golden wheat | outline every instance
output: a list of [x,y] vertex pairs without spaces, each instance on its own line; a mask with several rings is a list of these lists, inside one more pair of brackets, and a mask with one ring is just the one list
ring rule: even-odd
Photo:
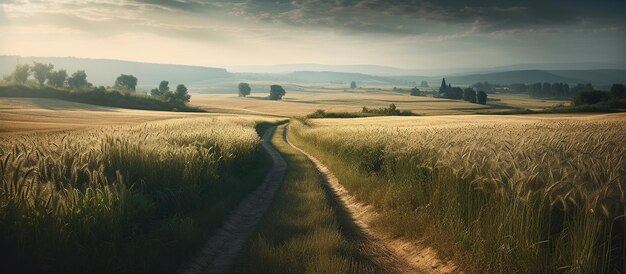
[[472,246],[476,261],[468,264],[470,269],[499,272],[511,270],[525,272],[566,270],[571,273],[608,272],[616,267],[609,262],[610,257],[623,256],[623,243],[611,246],[611,237],[623,235],[623,231],[611,231],[614,220],[623,224],[626,176],[626,119],[607,120],[527,119],[478,117],[461,119],[450,121],[446,118],[398,118],[324,119],[292,123],[294,137],[320,156],[336,166],[334,170],[347,186],[359,197],[389,215],[406,216],[386,223],[401,234],[410,234],[411,228],[401,226],[413,216],[430,216],[420,220],[434,223],[458,244]]

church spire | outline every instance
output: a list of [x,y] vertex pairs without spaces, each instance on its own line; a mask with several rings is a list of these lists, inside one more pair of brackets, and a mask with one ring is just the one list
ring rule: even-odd
[[446,83],[445,78],[443,78],[440,89],[439,88],[439,93],[442,93],[447,91],[449,87]]

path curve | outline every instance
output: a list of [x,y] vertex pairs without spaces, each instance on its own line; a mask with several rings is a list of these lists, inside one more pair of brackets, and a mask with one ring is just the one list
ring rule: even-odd
[[270,205],[275,194],[282,182],[286,173],[287,165],[280,153],[271,145],[271,140],[276,128],[276,126],[266,130],[262,139],[262,145],[265,150],[271,157],[273,166],[259,187],[245,198],[240,203],[229,215],[224,223],[208,241],[204,248],[201,251],[187,266],[181,273],[195,274],[198,273],[226,273],[231,270],[233,264],[246,241],[254,231],[260,220]]
[[[407,273],[463,273],[451,262],[447,262],[439,259],[434,249],[416,242],[403,240],[383,232],[371,228],[369,224],[376,218],[377,212],[370,206],[360,202],[347,191],[339,182],[332,172],[320,161],[310,154],[296,146],[289,141],[288,135],[284,134],[285,141],[295,149],[308,157],[314,164],[326,183],[330,195],[341,208],[351,223],[349,225],[354,226],[358,229],[359,234],[364,238],[363,251],[375,261],[381,265],[394,272]],[[285,127],[285,133],[286,133],[289,127]]]

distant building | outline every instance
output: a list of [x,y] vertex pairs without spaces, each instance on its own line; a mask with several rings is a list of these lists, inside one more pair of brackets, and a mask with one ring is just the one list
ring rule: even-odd
[[439,93],[440,95],[447,92],[451,87],[450,85],[446,84],[446,81],[444,77],[441,84],[441,85],[439,89]]
[[463,93],[462,89],[458,87],[454,87],[454,89],[449,83],[447,84],[445,80],[445,78],[443,78],[441,85],[439,89],[439,93],[438,97],[452,99],[458,99],[462,98],[463,94]]

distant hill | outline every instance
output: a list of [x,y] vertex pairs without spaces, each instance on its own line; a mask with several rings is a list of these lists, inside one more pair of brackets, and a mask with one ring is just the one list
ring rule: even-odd
[[490,73],[455,76],[446,77],[447,81],[453,84],[472,84],[478,82],[488,82],[496,84],[528,83],[543,82],[560,82],[572,84],[579,83],[585,83],[589,82],[595,85],[609,85],[615,83],[626,83],[626,70],[616,69],[599,69],[597,70],[526,70],[510,71]]
[[419,74],[425,71],[406,69],[385,66],[371,65],[335,65],[313,64],[281,64],[277,65],[257,66],[238,66],[228,67],[229,70],[235,72],[242,72],[282,74],[287,74],[295,72],[329,72],[352,73],[356,73],[381,76],[388,76],[393,75],[397,76],[402,75],[412,75]]
[[22,63],[31,64],[35,61],[54,64],[55,69],[63,68],[67,70],[69,75],[78,70],[85,70],[89,81],[97,85],[111,86],[120,74],[132,74],[138,78],[138,86],[146,89],[157,86],[162,80],[166,80],[170,81],[170,86],[181,83],[191,85],[195,82],[211,79],[230,77],[230,74],[223,68],[202,67],[198,66],[164,64],[146,63],[126,61],[101,59],[89,59],[69,57],[29,57],[7,56],[0,56],[0,75],[6,75],[11,73],[17,63]]
[[310,64],[289,64],[246,66],[237,66],[227,67],[229,71],[242,73],[285,74],[301,71],[334,72],[353,73],[357,73],[380,76],[412,76],[419,75],[427,77],[432,77],[441,75],[458,76],[473,74],[482,74],[499,72],[529,70],[586,70],[609,69],[626,69],[626,63],[581,62],[576,63],[547,63],[525,64],[517,64],[504,66],[477,68],[449,68],[445,69],[441,68],[431,69],[408,69],[385,66],[361,64],[357,65],[342,65]]
[[311,82],[318,83],[331,82],[335,82],[348,83],[352,81],[362,82],[377,83],[390,83],[394,81],[389,78],[358,73],[346,73],[342,72],[322,71],[299,71],[297,72],[290,73],[286,75],[290,81],[303,82]]
[[[34,57],[0,56],[0,76],[9,74],[18,62],[30,64],[34,61],[55,64],[55,69],[64,68],[70,74],[80,69],[86,70],[89,81],[97,85],[111,86],[120,74],[132,74],[139,79],[138,88],[145,90],[156,87],[161,80],[169,80],[171,86],[181,83],[209,92],[236,92],[234,83],[240,81],[263,81],[279,83],[347,83],[354,81],[370,84],[413,85],[425,80],[432,86],[438,86],[442,77],[454,85],[469,85],[479,82],[487,82],[499,84],[547,82],[562,82],[571,84],[591,82],[594,86],[605,87],[614,83],[626,83],[626,69],[616,69],[621,65],[597,63],[565,64],[538,64],[516,65],[490,68],[497,71],[469,72],[458,74],[459,69],[449,70],[445,72],[435,71],[424,72],[426,76],[418,76],[421,71],[400,69],[391,67],[370,65],[349,65],[343,66],[312,64],[303,64],[237,67],[241,69],[248,68],[260,69],[264,73],[229,73],[226,69],[196,66],[148,63],[114,60],[65,57]],[[593,67],[606,65],[610,69],[558,69],[572,67]],[[517,69],[527,67],[548,67],[557,69]],[[218,90],[210,89],[219,86]]]

